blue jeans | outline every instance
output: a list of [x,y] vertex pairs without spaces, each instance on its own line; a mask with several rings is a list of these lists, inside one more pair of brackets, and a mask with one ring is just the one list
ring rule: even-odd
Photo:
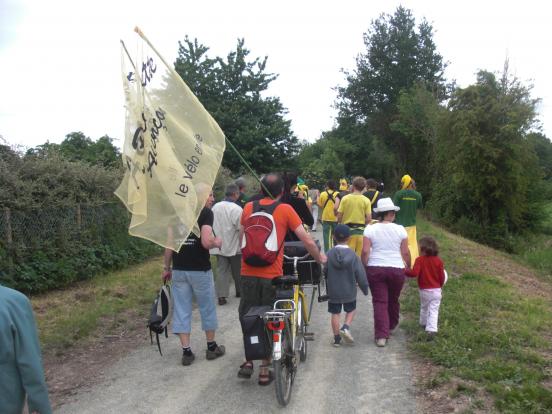
[[173,268],[172,275],[173,315],[172,326],[172,330],[174,334],[184,333],[189,334],[191,331],[192,309],[192,297],[195,295],[198,307],[200,312],[202,324],[202,330],[207,331],[215,331],[218,327],[218,322],[216,312],[214,283],[212,270],[204,271],[194,271],[174,270]]

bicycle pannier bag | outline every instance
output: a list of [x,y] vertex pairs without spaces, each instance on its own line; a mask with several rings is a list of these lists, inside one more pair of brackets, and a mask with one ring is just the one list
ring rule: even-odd
[[263,317],[266,312],[272,310],[272,306],[254,306],[242,317],[242,324],[244,339],[245,355],[245,359],[249,361],[256,360],[269,359],[271,352],[271,345]]

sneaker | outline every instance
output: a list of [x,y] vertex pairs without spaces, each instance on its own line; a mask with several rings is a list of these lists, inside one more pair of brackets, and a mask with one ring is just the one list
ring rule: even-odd
[[218,300],[218,304],[221,306],[227,304],[227,301],[225,297],[219,297]]
[[337,348],[341,347],[341,341],[334,340],[331,344],[335,347]]
[[387,339],[385,338],[378,338],[380,339],[376,339],[376,346],[379,347],[385,347],[387,343]]
[[208,349],[206,351],[206,359],[209,360],[213,360],[224,355],[225,353],[225,347],[222,345],[217,345],[217,347],[212,351]]
[[195,359],[195,355],[193,353],[189,354],[187,354],[183,353],[182,360],[182,365],[187,366],[191,365]]
[[426,341],[433,341],[435,338],[437,334],[438,333],[434,332],[426,331]]
[[339,333],[341,337],[346,343],[350,344],[354,343],[354,339],[352,335],[351,334],[349,329],[340,329]]

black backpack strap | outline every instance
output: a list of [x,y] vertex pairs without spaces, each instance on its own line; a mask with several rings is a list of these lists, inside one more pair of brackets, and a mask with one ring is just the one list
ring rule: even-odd
[[257,200],[253,202],[253,208],[252,213],[257,213],[255,212],[263,211],[267,213],[268,214],[273,215],[273,214],[275,210],[281,203],[280,201],[277,201],[269,205],[260,205],[260,202],[261,201]]
[[334,203],[335,205],[335,199],[333,195],[335,194],[335,191],[330,194],[327,190],[326,192],[328,195],[328,197],[322,209],[322,211],[324,211],[329,201],[332,200]]

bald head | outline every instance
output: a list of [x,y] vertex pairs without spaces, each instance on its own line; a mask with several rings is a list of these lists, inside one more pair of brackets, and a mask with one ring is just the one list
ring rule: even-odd
[[282,195],[283,191],[284,185],[282,178],[278,174],[274,173],[270,173],[265,176],[261,179],[262,184],[263,184],[262,188],[262,192],[265,196],[270,197],[278,198]]

